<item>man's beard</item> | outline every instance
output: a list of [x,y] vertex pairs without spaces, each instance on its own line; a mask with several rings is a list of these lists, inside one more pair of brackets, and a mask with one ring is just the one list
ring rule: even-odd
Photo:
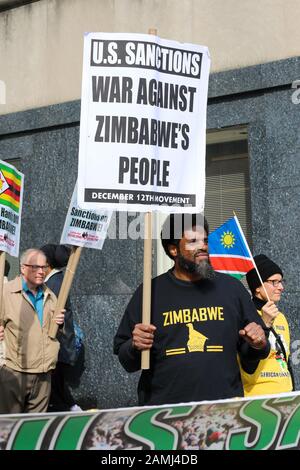
[[187,259],[180,253],[177,255],[178,264],[182,270],[186,271],[187,273],[194,274],[198,275],[201,279],[206,280],[211,280],[215,278],[215,272],[213,268],[210,263],[209,259],[205,259],[201,261],[198,263],[196,263]]

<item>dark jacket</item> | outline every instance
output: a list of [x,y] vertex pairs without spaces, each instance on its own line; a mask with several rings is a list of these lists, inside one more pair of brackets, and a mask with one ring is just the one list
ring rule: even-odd
[[[73,315],[71,308],[70,298],[68,297],[65,307],[66,311],[65,313],[64,330],[64,335],[58,330],[57,338],[60,343],[60,348],[58,358],[58,362],[62,362],[67,364],[74,365],[76,361],[75,334],[74,330]],[[46,280],[45,284],[52,290],[58,298],[59,293],[63,280],[63,272],[59,271],[53,270],[53,274],[50,272],[50,277]]]

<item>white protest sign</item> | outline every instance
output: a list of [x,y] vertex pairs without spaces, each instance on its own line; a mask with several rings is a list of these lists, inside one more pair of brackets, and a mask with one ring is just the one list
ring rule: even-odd
[[24,175],[15,168],[15,167],[8,163],[0,160],[0,251],[8,253],[12,256],[18,257],[19,253],[20,234],[21,224],[21,219],[24,179]]
[[102,249],[104,243],[111,218],[112,211],[108,210],[96,211],[82,209],[78,206],[77,199],[77,182],[76,184],[73,193],[71,202],[68,210],[60,243],[89,248]]
[[80,206],[87,208],[105,207],[117,210],[148,212],[159,210],[165,212],[192,212],[203,210],[205,191],[205,157],[207,96],[210,59],[207,47],[167,40],[151,35],[112,33],[86,33],[84,43],[78,185],[78,201]]

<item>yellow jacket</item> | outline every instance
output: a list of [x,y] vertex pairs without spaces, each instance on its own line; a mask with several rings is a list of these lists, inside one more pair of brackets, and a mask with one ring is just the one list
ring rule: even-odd
[[[276,336],[270,331],[269,340],[271,347],[269,356],[265,359],[260,361],[256,371],[252,374],[247,374],[241,367],[241,374],[245,396],[251,396],[269,394],[274,394],[288,392],[292,391],[292,380],[285,360],[282,354],[276,354],[279,349],[276,343]],[[282,313],[279,313],[274,322],[273,327],[276,333],[280,336],[286,352],[287,358],[288,360],[290,349],[290,340],[289,327],[286,318]],[[257,314],[262,315],[262,313],[259,309]]]

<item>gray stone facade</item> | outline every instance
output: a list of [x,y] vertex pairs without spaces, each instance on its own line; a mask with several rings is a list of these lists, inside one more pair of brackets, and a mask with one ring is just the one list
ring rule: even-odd
[[[253,246],[255,254],[262,252],[270,256],[282,266],[287,284],[281,305],[289,320],[292,339],[292,351],[294,362],[300,361],[300,327],[298,317],[300,309],[300,256],[299,243],[300,221],[300,134],[300,105],[292,102],[292,82],[300,78],[300,58],[294,58],[211,75],[210,80],[208,111],[208,129],[217,129],[246,124],[248,131],[248,146],[250,166]],[[112,351],[113,337],[127,302],[142,278],[142,264],[143,250],[141,241],[125,240],[107,240],[102,251],[84,250],[71,293],[75,315],[85,333],[85,369],[74,390],[78,402],[84,407],[111,408],[135,405],[138,374],[130,375],[123,371]],[[79,132],[80,101],[0,116],[0,159],[19,159],[19,168],[25,175],[25,186],[21,238],[21,249],[59,241],[65,217],[77,175],[77,163]],[[294,365],[298,389],[300,387],[300,367]]]

